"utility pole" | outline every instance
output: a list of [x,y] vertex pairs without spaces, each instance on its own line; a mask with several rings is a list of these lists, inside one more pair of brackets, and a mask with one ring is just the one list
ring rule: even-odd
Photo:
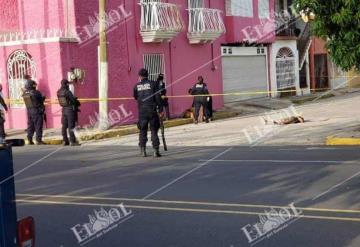
[[99,56],[99,89],[98,87],[99,93],[99,128],[103,130],[107,129],[109,127],[108,120],[108,69],[107,50],[106,27],[106,0],[99,0],[99,39],[100,43]]

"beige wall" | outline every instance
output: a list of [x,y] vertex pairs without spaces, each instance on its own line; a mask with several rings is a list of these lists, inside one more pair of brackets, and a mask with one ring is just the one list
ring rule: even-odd
[[353,78],[354,76],[357,78],[355,78],[350,81],[348,86],[352,88],[359,87],[360,87],[360,72],[358,71],[353,70],[353,71],[348,72],[348,76],[350,77],[349,79]]

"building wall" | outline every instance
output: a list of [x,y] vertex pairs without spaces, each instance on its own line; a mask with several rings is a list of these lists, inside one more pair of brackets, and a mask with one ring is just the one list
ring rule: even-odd
[[[22,49],[27,51],[32,57],[36,65],[36,78],[34,78],[38,84],[38,89],[48,98],[54,98],[60,81],[61,75],[64,74],[60,54],[61,52],[59,43],[54,43],[22,45],[7,47],[0,47],[0,66],[2,73],[0,73],[0,81],[3,82],[3,91],[7,99],[9,96],[8,73],[6,69],[8,58],[14,51]],[[6,128],[26,128],[26,111],[24,107],[18,108],[11,108],[7,115]],[[48,105],[46,108],[48,119],[48,127],[57,126],[60,119],[59,105]]]
[[275,40],[275,15],[274,11],[275,7],[275,0],[269,0],[269,17],[259,17],[259,4],[264,0],[228,0],[227,3],[227,14],[230,14],[231,2],[233,8],[245,9],[249,7],[243,4],[246,2],[252,1],[252,15],[246,16],[226,16],[226,24],[228,29],[226,37],[226,42],[229,43],[243,42],[258,43],[273,43]]
[[19,28],[18,13],[18,5],[17,0],[0,0],[1,11],[0,12],[0,34],[3,32],[14,30],[18,30]]
[[[109,98],[128,97],[132,97],[132,90],[134,85],[138,80],[137,72],[143,65],[143,54],[164,54],[166,69],[165,74],[168,85],[168,95],[186,95],[188,90],[196,81],[197,75],[203,75],[212,93],[222,93],[222,85],[220,51],[220,45],[223,39],[217,40],[214,44],[194,45],[190,45],[186,33],[188,21],[187,10],[187,0],[182,0],[170,1],[181,6],[181,11],[185,26],[183,31],[169,43],[144,44],[139,33],[140,17],[140,9],[137,3],[132,0],[120,1],[108,1],[108,12],[112,9],[118,9],[119,4],[125,4],[126,12],[132,14],[127,21],[123,22],[108,35],[109,67]],[[98,74],[97,65],[97,51],[98,39],[94,40],[78,47],[74,46],[72,50],[74,55],[74,66],[84,68],[87,72],[86,84],[76,86],[76,93],[80,98],[96,97],[97,93],[97,78]],[[76,25],[81,26],[89,24],[89,17],[93,16],[94,10],[98,6],[89,7],[89,3],[81,2],[76,2]],[[176,116],[180,115],[184,111],[191,106],[192,98],[177,98],[170,100],[171,113]],[[124,104],[125,108],[136,115],[136,102],[132,100],[117,100],[109,102],[109,109],[118,109],[119,105]],[[83,105],[85,113],[81,119],[83,124],[88,122],[88,115],[94,115],[98,108],[96,103],[89,103],[90,107]],[[222,1],[205,1],[207,7],[225,9]],[[219,97],[214,100],[215,109],[220,108],[223,104],[223,100]],[[212,63],[212,58],[214,58],[214,65]],[[211,70],[215,66],[216,70]]]
[[326,42],[322,39],[318,38],[314,37],[316,38],[313,38],[312,46],[314,46],[314,54],[326,54],[328,53],[325,46],[326,44]]
[[[168,95],[187,95],[187,91],[196,81],[197,75],[203,75],[212,93],[222,93],[222,77],[220,49],[221,42],[225,42],[225,35],[212,44],[190,45],[186,35],[188,21],[187,10],[188,0],[174,0],[169,2],[179,4],[185,25],[183,30],[171,43],[144,44],[139,32],[140,20],[140,8],[137,1],[129,0],[107,0],[107,11],[118,8],[123,3],[127,14],[131,13],[127,20],[122,22],[108,34],[109,84],[109,98],[132,97],[132,90],[134,85],[138,80],[137,72],[143,65],[143,53],[159,53],[164,54],[166,66],[166,80],[171,86],[168,90]],[[98,61],[97,57],[98,37],[86,41],[86,32],[83,27],[90,27],[91,22],[95,20],[98,9],[97,1],[69,1],[69,6],[74,3],[73,7],[66,8],[65,4],[66,0],[52,1],[44,1],[26,0],[17,8],[24,18],[19,18],[18,24],[7,24],[9,28],[19,29],[25,31],[36,29],[58,29],[65,30],[70,27],[84,36],[81,43],[64,42],[51,42],[36,44],[0,47],[1,67],[4,72],[1,81],[7,81],[6,62],[9,55],[17,49],[23,49],[29,52],[37,65],[37,80],[39,84],[39,88],[48,98],[55,99],[60,80],[65,77],[70,67],[78,67],[86,70],[86,78],[84,84],[75,84],[75,94],[80,98],[98,98]],[[122,104],[127,113],[133,113],[134,118],[125,118],[121,123],[132,123],[136,121],[137,109],[135,100],[110,100],[109,105],[109,110],[118,109]],[[96,118],[98,109],[98,102],[83,103],[81,108],[80,125],[90,124]],[[7,128],[26,128],[26,115],[24,109],[12,109],[7,122]],[[192,98],[184,98],[170,99],[171,113],[177,116],[192,105]],[[48,119],[48,127],[60,127],[60,108],[56,104],[47,107]],[[207,7],[218,8],[225,11],[224,1],[214,0],[205,0]],[[214,102],[215,109],[222,107],[223,101],[221,97],[215,97]],[[64,9],[69,9],[68,14],[64,16]],[[33,18],[34,13],[38,13],[38,18]],[[72,33],[69,28],[68,36]],[[4,89],[8,87],[6,82]]]
[[328,72],[329,78],[329,87],[333,89],[336,88],[340,88],[348,86],[347,84],[349,84],[347,82],[349,78],[347,73],[343,71],[339,68],[332,62],[330,57],[328,55],[328,68],[329,74]]
[[329,85],[331,89],[347,87],[359,87],[360,85],[360,79],[359,72],[358,72],[354,70],[348,72],[344,72],[331,61],[331,58],[326,49],[326,43],[323,39],[317,38],[313,38],[312,56],[317,55],[327,54],[328,56],[328,67]]
[[348,83],[348,87],[353,88],[360,88],[360,72],[355,70],[353,70],[349,72],[348,71],[347,75],[350,80]]
[[35,0],[28,0],[24,1],[18,0],[0,0],[0,5],[2,10],[0,14],[0,32],[12,30],[19,31],[25,31],[27,32],[37,30],[44,30],[55,29],[65,31],[68,27],[68,29],[72,28],[74,23],[73,0],[45,0],[41,1]]
[[311,81],[311,85],[312,89],[320,89],[316,86],[320,83],[316,78],[316,66],[317,66],[315,58],[318,55],[327,55],[327,65],[328,69],[327,72],[329,87],[331,89],[346,87],[348,86],[349,77],[348,73],[344,72],[334,64],[331,60],[331,58],[326,49],[326,43],[323,39],[314,37],[312,43],[310,50],[310,61],[311,61],[310,65],[311,77],[310,75]]

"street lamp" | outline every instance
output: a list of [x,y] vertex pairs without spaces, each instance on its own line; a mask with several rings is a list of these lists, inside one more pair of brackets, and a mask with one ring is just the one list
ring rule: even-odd
[[304,10],[300,11],[301,18],[302,18],[305,23],[307,23],[313,21],[314,21],[315,17],[315,14],[308,9],[307,8],[304,12]]

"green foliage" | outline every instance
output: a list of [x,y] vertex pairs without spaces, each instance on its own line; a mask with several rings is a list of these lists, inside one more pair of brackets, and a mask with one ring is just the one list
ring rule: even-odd
[[311,23],[313,34],[326,40],[327,42],[327,48],[335,64],[344,70],[348,71],[355,68],[360,71],[360,5],[359,0],[295,0],[295,5],[298,11],[304,10],[308,14],[312,12],[315,14],[315,20]]

